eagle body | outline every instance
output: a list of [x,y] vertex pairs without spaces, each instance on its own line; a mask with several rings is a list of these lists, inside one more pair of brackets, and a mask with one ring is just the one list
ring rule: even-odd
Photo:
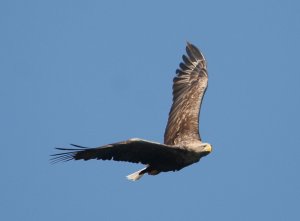
[[83,147],[79,145],[71,144],[74,148],[55,148],[64,152],[51,155],[53,164],[60,161],[81,160],[92,160],[90,159],[104,160],[125,161],[133,163],[140,163],[146,165],[146,167],[134,173],[127,176],[128,179],[134,181],[139,179],[145,174],[156,175],[161,172],[178,171],[185,167],[197,162],[213,150],[210,144],[202,142],[199,132],[199,115],[203,97],[207,88],[208,78],[205,59],[201,52],[192,44],[187,43],[186,49],[187,55],[182,55],[183,62],[180,64],[180,68],[176,70],[176,75],[173,80],[173,101],[164,135],[164,144],[137,138],[133,138],[125,141],[110,144],[94,148]]

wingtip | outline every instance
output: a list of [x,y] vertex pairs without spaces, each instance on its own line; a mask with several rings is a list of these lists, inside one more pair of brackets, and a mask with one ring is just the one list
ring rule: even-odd
[[84,148],[85,149],[90,147],[86,147],[79,145],[70,143],[72,144],[69,145],[79,148]]
[[186,47],[189,48],[194,47],[194,46],[190,41],[186,41]]
[[205,61],[205,57],[204,56],[198,47],[197,47],[188,41],[187,42],[186,50],[189,56],[191,55],[195,57],[197,59]]
[[188,41],[186,43],[186,47],[190,49],[190,50],[194,50],[196,47],[196,50],[199,50],[195,45]]

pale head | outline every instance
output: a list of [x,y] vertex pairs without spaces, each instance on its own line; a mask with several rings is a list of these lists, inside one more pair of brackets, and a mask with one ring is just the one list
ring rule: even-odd
[[212,146],[208,143],[202,143],[201,146],[202,150],[201,148],[201,152],[203,153],[203,156],[205,156],[212,152]]

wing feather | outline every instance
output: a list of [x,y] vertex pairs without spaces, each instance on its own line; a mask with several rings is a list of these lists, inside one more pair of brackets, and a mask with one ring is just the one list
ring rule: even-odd
[[182,56],[183,62],[178,66],[181,68],[176,71],[176,75],[173,81],[173,103],[169,115],[169,117],[164,137],[164,143],[168,145],[181,145],[194,140],[201,140],[199,132],[199,114],[203,97],[207,88],[208,78],[205,59],[203,55],[194,45],[187,43],[186,50],[188,56],[184,55]]
[[56,163],[61,161],[80,160],[92,160],[90,159],[104,160],[125,161],[134,163],[151,164],[162,164],[175,162],[180,161],[181,152],[186,150],[183,149],[170,147],[166,145],[148,141],[139,139],[129,139],[129,140],[121,142],[111,144],[100,147],[94,148],[88,148],[82,147],[78,145],[72,145],[78,148],[57,148],[55,149],[66,151],[66,152],[50,155],[54,158],[51,159],[52,163]]

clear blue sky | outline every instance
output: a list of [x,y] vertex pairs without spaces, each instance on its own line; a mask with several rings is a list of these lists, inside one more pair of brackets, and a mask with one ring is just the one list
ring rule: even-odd
[[[273,220],[300,220],[299,210],[300,200],[300,73],[299,62],[300,40],[300,1],[231,1],[15,1],[5,0],[0,2],[0,96],[1,100],[0,117],[1,150],[0,161],[0,220],[147,220]],[[200,47],[208,60],[209,86],[203,105],[200,128],[203,140],[211,143],[214,149],[213,153],[194,165],[175,173],[165,173],[155,177],[147,176],[135,183],[126,180],[125,176],[143,167],[142,165],[107,161],[72,162],[53,165],[49,164],[49,155],[54,153],[54,147],[67,147],[71,143],[93,147],[134,137],[163,142],[163,135],[172,98],[171,93],[172,82],[187,40]]]

